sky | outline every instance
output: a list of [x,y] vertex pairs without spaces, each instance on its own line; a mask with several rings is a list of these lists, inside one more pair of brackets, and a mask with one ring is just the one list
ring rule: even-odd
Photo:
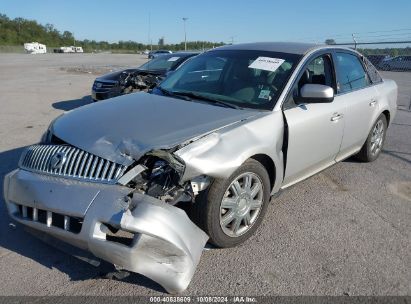
[[20,17],[35,20],[42,24],[51,23],[60,31],[67,30],[72,32],[78,40],[88,39],[115,42],[122,40],[130,40],[147,43],[151,40],[155,45],[160,37],[164,37],[166,43],[178,43],[184,40],[184,26],[182,18],[186,16],[187,41],[201,40],[217,42],[236,43],[263,41],[299,41],[323,43],[326,38],[333,38],[338,42],[352,42],[352,32],[360,40],[411,39],[411,0],[371,1],[359,0],[330,1],[318,0],[278,0],[205,0],[201,1],[165,0],[143,1],[123,0],[119,1],[105,0],[0,0],[0,13],[5,14],[11,18]]

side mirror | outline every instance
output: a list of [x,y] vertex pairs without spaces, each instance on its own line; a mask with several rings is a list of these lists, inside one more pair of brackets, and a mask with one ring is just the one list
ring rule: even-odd
[[317,84],[305,84],[301,89],[300,94],[301,95],[295,99],[299,103],[329,103],[333,101],[334,99],[334,92],[333,88],[325,85]]

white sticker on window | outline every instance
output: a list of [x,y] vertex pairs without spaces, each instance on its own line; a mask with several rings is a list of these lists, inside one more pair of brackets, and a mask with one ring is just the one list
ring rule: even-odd
[[179,57],[172,57],[168,59],[168,61],[173,62],[178,60],[179,59],[181,58]]
[[261,99],[270,99],[270,92],[271,94],[270,90],[261,90],[259,95],[258,98]]
[[284,62],[286,60],[276,58],[264,57],[258,57],[250,66],[249,64],[249,68],[264,70],[273,72],[277,70]]

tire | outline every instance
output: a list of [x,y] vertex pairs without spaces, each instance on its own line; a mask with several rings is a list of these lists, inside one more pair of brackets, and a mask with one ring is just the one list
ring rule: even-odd
[[384,64],[383,66],[383,70],[386,71],[390,71],[391,69],[389,65],[388,64]]
[[[199,193],[190,211],[191,219],[210,236],[209,242],[218,247],[225,248],[237,246],[245,241],[252,235],[253,235],[261,223],[266,212],[267,206],[270,199],[270,181],[268,173],[262,164],[253,159],[249,159],[240,167],[227,179],[215,179],[206,191]],[[249,187],[246,187],[246,180],[248,183]],[[223,220],[227,221],[224,225]],[[233,218],[231,222],[229,218]]]
[[384,114],[381,114],[377,120],[372,127],[366,141],[360,151],[356,156],[357,159],[363,162],[371,162],[377,159],[380,154],[382,150],[383,145],[385,141],[387,126],[387,120]]

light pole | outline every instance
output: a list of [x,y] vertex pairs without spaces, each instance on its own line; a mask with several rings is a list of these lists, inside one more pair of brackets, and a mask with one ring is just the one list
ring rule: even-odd
[[185,48],[185,52],[187,49],[187,44],[186,29],[186,22],[188,19],[187,17],[183,17],[182,19],[184,23],[184,36]]
[[353,33],[352,36],[354,43],[355,48],[354,48],[356,51],[357,47],[357,41]]
[[152,46],[151,31],[151,12],[149,12],[148,21],[148,43],[150,46],[150,51],[152,51]]

